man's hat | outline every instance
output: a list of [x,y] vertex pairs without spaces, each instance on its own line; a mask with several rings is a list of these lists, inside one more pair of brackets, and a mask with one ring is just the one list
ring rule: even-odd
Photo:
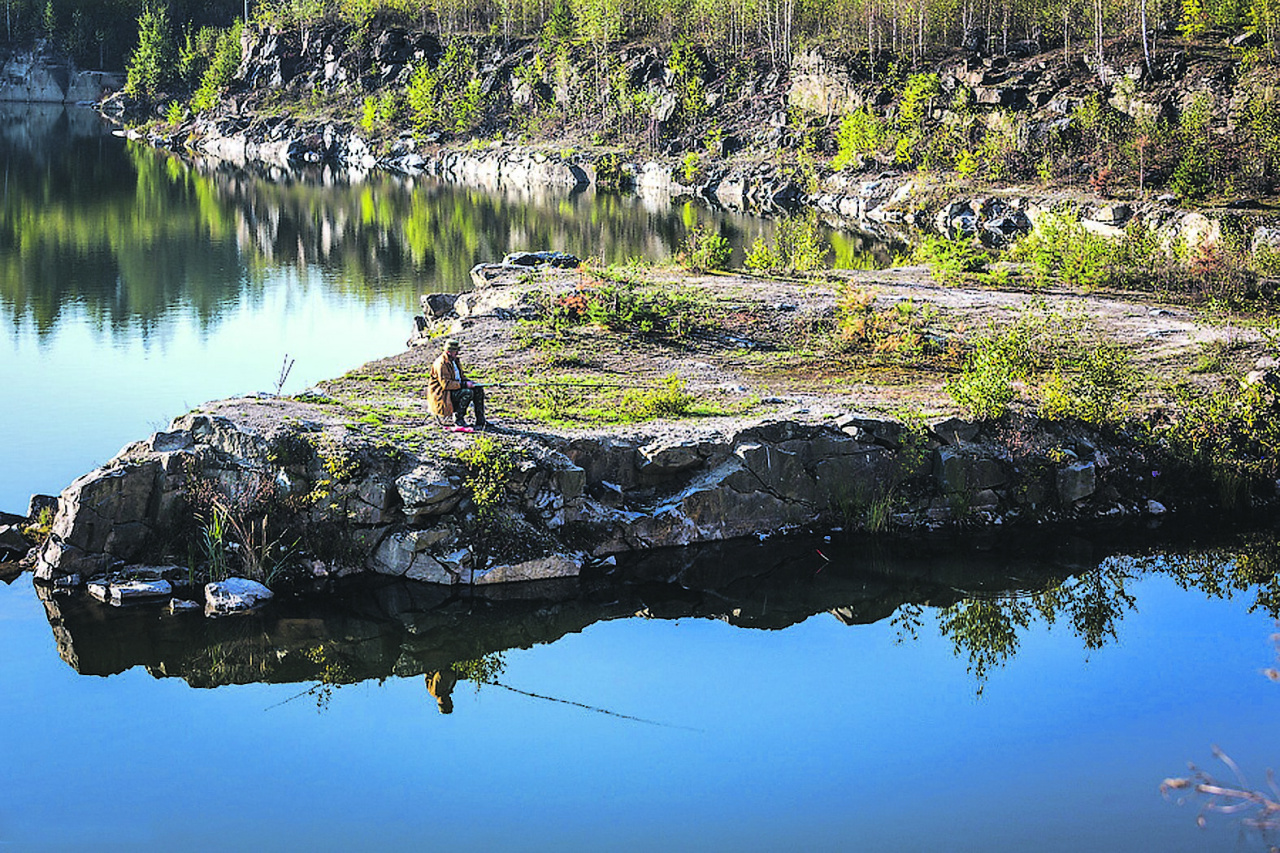
[[444,350],[451,352],[455,352],[460,350],[460,343],[457,339],[451,338],[445,341]]

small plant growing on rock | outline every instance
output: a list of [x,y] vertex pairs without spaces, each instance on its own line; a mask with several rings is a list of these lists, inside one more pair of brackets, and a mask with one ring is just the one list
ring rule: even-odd
[[501,504],[507,482],[515,469],[516,460],[511,448],[501,441],[485,435],[475,437],[472,443],[458,454],[458,458],[466,464],[469,472],[465,484],[470,492],[478,514],[482,519],[490,519]]
[[291,509],[278,493],[274,481],[265,475],[253,475],[224,486],[213,480],[189,472],[188,495],[198,527],[198,540],[206,579],[221,580],[234,574],[259,581],[270,586],[279,580],[293,558],[299,539],[290,532]]
[[54,515],[52,508],[44,507],[39,512],[34,521],[22,527],[21,532],[26,539],[38,544],[44,542],[50,535],[53,527]]

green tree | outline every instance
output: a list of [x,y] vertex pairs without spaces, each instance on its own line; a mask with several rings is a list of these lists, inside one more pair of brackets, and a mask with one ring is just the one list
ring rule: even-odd
[[138,17],[138,44],[130,58],[127,70],[125,92],[131,96],[151,99],[163,92],[172,79],[176,59],[173,37],[166,7],[162,6],[154,8],[149,7]]

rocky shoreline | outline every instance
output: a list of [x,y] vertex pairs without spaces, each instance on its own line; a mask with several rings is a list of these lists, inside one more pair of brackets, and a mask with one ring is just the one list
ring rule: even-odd
[[[75,481],[59,497],[48,537],[30,557],[39,581],[58,587],[94,586],[103,600],[118,602],[147,595],[147,583],[189,583],[196,565],[220,559],[250,569],[269,586],[311,584],[359,574],[390,576],[448,587],[477,587],[575,576],[620,554],[800,531],[864,531],[903,534],[1060,525],[1149,524],[1170,513],[1225,512],[1214,477],[1178,472],[1165,449],[1121,430],[1015,414],[994,421],[970,421],[945,412],[917,420],[886,417],[837,392],[764,399],[761,414],[657,421],[603,430],[568,429],[514,420],[491,434],[461,435],[436,427],[413,384],[401,391],[403,426],[374,428],[343,405],[337,380],[290,399],[261,395],[206,404]],[[508,375],[523,356],[508,346],[527,295],[558,287],[572,293],[577,271],[478,268],[476,290],[457,299],[441,326],[463,339],[479,361],[494,361]],[[361,368],[355,374],[374,380],[422,376],[436,350],[427,345]],[[1160,317],[1164,348],[1180,334],[1191,347],[1195,330],[1180,319]],[[624,356],[632,377],[646,376],[653,359],[631,348]],[[812,287],[778,284],[794,299],[817,299]],[[705,379],[704,394],[733,378],[722,369]],[[210,527],[222,527],[226,551],[210,550]],[[1275,495],[1256,492],[1248,498],[1255,509],[1274,504]],[[212,604],[222,590],[204,591],[210,613],[237,608]],[[1118,317],[1132,317],[1132,306],[1119,306]],[[777,303],[787,313],[809,308]],[[758,295],[773,303],[782,292]]]

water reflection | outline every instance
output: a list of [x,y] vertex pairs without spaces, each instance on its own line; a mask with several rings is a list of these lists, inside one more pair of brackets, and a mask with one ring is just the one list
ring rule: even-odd
[[[0,104],[0,156],[4,187],[0,204],[0,307],[15,327],[29,319],[41,336],[47,335],[70,305],[81,306],[99,330],[115,337],[145,336],[176,312],[196,314],[206,326],[237,304],[243,293],[260,294],[279,270],[322,270],[327,287],[345,294],[413,306],[420,291],[464,289],[471,266],[517,249],[557,249],[615,264],[638,258],[661,263],[678,253],[689,230],[701,224],[715,227],[733,244],[740,264],[743,248],[761,236],[772,239],[773,222],[690,203],[675,205],[615,194],[520,188],[474,189],[381,172],[360,176],[324,167],[296,170],[257,164],[239,167],[207,160],[191,161],[114,137],[90,110]],[[833,241],[838,266],[885,266],[890,250],[865,234],[845,233]]]
[[[258,682],[315,683],[307,692],[326,702],[333,687],[371,679],[422,676],[429,696],[445,714],[452,710],[451,694],[458,682],[500,683],[503,651],[552,642],[601,621],[630,618],[717,619],[742,628],[780,630],[825,612],[849,627],[891,619],[903,640],[912,639],[931,622],[973,673],[979,690],[995,668],[1015,657],[1021,640],[1035,626],[1066,625],[1086,654],[1118,639],[1121,621],[1139,605],[1128,588],[1145,575],[1164,574],[1211,597],[1251,596],[1255,607],[1277,616],[1277,547],[1258,536],[1219,550],[1117,550],[1109,544],[1066,539],[1057,549],[1006,547],[991,552],[949,543],[907,545],[858,540],[839,543],[728,543],[640,556],[616,571],[629,579],[621,583],[609,574],[488,590],[454,590],[402,581],[348,582],[324,596],[290,601],[245,618],[205,619],[198,616],[158,616],[155,607],[107,607],[83,595],[58,595],[39,589],[62,658],[81,675],[111,675],[141,665],[156,677],[180,677],[196,688]],[[815,554],[819,544],[829,560]]]

